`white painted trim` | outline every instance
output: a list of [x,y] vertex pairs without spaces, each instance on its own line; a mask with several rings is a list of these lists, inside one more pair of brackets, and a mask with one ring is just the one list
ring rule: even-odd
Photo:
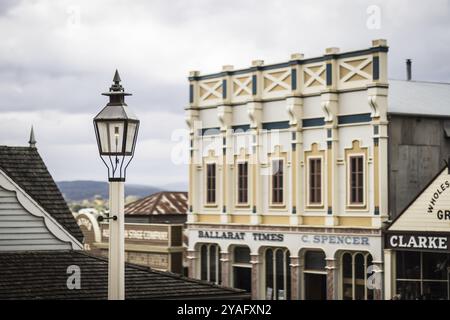
[[7,190],[15,193],[18,201],[24,208],[28,212],[33,216],[40,217],[44,218],[45,225],[50,232],[58,239],[66,243],[70,242],[73,250],[79,250],[83,249],[83,245],[52,216],[43,208],[29,195],[8,176],[4,171],[0,169],[0,186]]

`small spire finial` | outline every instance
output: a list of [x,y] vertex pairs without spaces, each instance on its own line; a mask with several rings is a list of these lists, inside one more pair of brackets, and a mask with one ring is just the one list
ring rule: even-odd
[[119,84],[121,81],[121,79],[117,69],[116,68],[115,74],[113,80],[115,84]]
[[32,125],[31,128],[29,142],[29,147],[32,148],[36,148],[36,143],[37,143],[35,138],[34,129]]
[[121,84],[120,86],[121,79],[117,69],[116,68],[115,74],[113,80],[114,84],[110,87],[110,91],[117,92],[124,91],[124,90]]

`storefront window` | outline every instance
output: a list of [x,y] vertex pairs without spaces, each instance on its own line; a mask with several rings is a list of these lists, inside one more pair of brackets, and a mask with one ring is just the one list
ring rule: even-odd
[[251,276],[252,266],[250,261],[251,259],[250,250],[248,247],[240,246],[236,246],[233,250],[233,262],[232,266],[233,272],[233,287],[245,290],[251,293]]
[[399,298],[405,300],[434,300],[449,299],[449,292],[450,288],[449,279],[449,265],[450,255],[443,253],[415,252],[409,251],[396,251],[396,291]]
[[267,248],[264,255],[265,259],[265,269],[266,273],[265,282],[265,287],[266,299],[283,300],[289,299],[290,295],[290,265],[289,250],[282,248]]
[[215,244],[203,244],[200,248],[200,273],[201,279],[215,283],[220,285],[221,280],[221,276],[220,251],[219,246]]
[[323,251],[307,251],[304,256],[303,284],[304,296],[305,300],[326,300],[327,296],[326,288],[327,276],[326,270],[325,268],[326,264],[325,255]]
[[367,288],[368,268],[372,263],[372,258],[370,254],[361,252],[347,252],[342,255],[342,294],[344,300],[369,300],[373,299],[373,290]]

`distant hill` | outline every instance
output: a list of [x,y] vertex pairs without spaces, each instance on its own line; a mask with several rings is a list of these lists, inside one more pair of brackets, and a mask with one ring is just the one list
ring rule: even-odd
[[[87,199],[91,199],[98,195],[105,199],[109,199],[109,190],[107,182],[93,181],[59,181],[61,182],[56,182],[60,190],[63,194],[65,199],[68,201],[79,201]],[[152,194],[156,192],[162,191],[162,189],[156,187],[150,186],[141,185],[125,184],[125,196],[132,196],[143,197]]]

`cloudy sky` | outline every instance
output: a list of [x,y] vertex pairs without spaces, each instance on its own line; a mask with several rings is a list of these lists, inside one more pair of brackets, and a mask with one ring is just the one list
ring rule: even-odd
[[98,157],[91,119],[106,104],[106,98],[100,95],[110,86],[114,71],[118,67],[125,88],[134,94],[127,101],[141,120],[141,129],[136,154],[128,173],[128,182],[160,186],[187,185],[187,173],[185,165],[172,161],[172,155],[177,153],[185,126],[183,109],[187,103],[187,75],[190,70],[199,70],[203,73],[219,71],[222,65],[231,64],[237,68],[249,66],[253,59],[263,59],[267,63],[286,61],[293,52],[305,53],[306,58],[321,55],[327,47],[338,46],[344,51],[369,47],[372,39],[386,38],[390,47],[389,60],[390,78],[401,79],[405,77],[404,61],[407,57],[413,59],[413,77],[418,80],[450,82],[450,4],[448,0],[419,1],[403,0],[376,1],[262,0],[154,0],[36,1],[0,0],[0,145],[26,145],[31,125],[34,125],[39,150],[56,180],[106,180],[106,171]]

